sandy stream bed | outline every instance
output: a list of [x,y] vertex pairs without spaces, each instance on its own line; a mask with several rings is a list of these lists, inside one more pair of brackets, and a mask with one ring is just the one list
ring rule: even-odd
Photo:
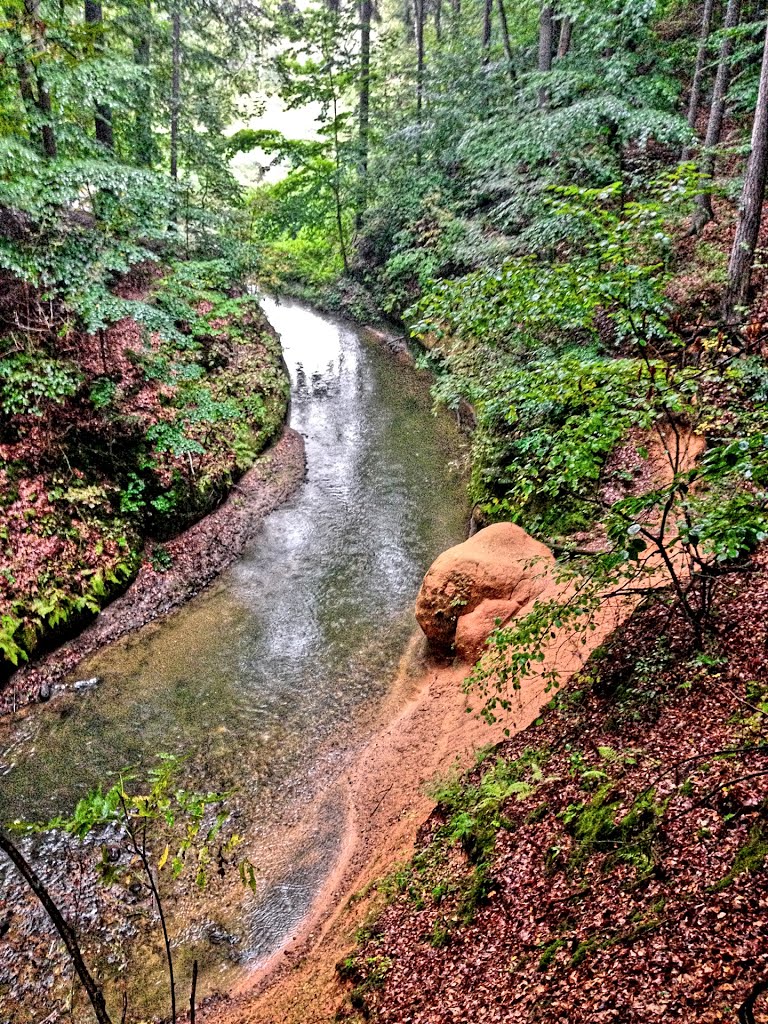
[[[540,673],[528,678],[519,693],[516,706],[505,721],[491,727],[467,710],[467,698],[461,686],[469,667],[434,663],[426,656],[423,638],[415,635],[403,658],[397,679],[380,715],[380,725],[345,774],[347,812],[345,831],[338,860],[300,930],[286,947],[238,985],[228,998],[198,1010],[198,1019],[210,1024],[313,1024],[334,1020],[345,993],[335,974],[336,964],[353,948],[355,930],[366,921],[376,901],[374,883],[412,855],[416,834],[435,803],[427,795],[429,781],[458,767],[469,767],[478,748],[502,740],[504,727],[520,731],[531,724],[551,697]],[[561,685],[581,669],[591,653],[630,615],[635,602],[615,599],[604,605],[594,631],[581,636],[557,635],[551,642],[540,672],[557,665]]]

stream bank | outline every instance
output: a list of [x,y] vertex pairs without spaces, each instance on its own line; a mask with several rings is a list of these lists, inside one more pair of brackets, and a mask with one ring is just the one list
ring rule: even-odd
[[170,563],[167,569],[156,568],[148,554],[127,591],[104,608],[95,620],[76,637],[29,666],[17,671],[0,695],[0,715],[17,712],[24,705],[47,700],[62,689],[65,680],[83,659],[179,608],[204,589],[240,555],[246,545],[257,533],[264,518],[287,500],[303,480],[305,471],[304,444],[300,434],[286,426],[279,438],[233,486],[229,497],[215,510],[164,545]]
[[51,688],[23,676],[6,685],[15,669],[45,657],[55,647],[80,633],[109,602],[125,591],[145,561],[159,574],[172,567],[172,556],[164,543],[219,506],[234,484],[281,432],[288,410],[289,382],[278,340],[254,297],[235,293],[219,262],[181,262],[169,266],[137,265],[113,288],[112,325],[88,333],[64,321],[54,342],[42,325],[28,351],[19,351],[12,333],[0,337],[0,596],[0,714]]

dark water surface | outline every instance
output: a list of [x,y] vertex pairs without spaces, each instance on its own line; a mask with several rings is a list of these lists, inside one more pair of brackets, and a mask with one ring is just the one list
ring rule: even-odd
[[[237,784],[244,829],[261,870],[259,897],[238,902],[240,959],[260,960],[282,942],[307,909],[334,856],[344,810],[336,789],[312,783],[330,776],[359,737],[361,720],[387,691],[414,626],[411,608],[423,573],[440,550],[464,538],[467,513],[464,481],[456,467],[462,444],[450,416],[433,416],[426,377],[400,365],[366,332],[291,303],[263,299],[267,315],[280,334],[293,386],[291,425],[306,436],[308,480],[288,503],[270,516],[241,558],[216,584],[170,618],[106,649],[79,667],[78,678],[97,676],[103,681],[93,690],[69,693],[0,734],[0,818],[40,819],[68,810],[82,793],[124,765],[148,764],[159,750],[189,754],[200,788],[225,789]],[[310,836],[291,848],[288,836],[311,818]]]

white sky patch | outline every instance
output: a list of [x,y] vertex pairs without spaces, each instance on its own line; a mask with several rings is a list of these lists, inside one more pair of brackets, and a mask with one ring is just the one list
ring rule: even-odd
[[[312,140],[317,138],[318,118],[321,112],[320,104],[314,103],[295,109],[286,109],[279,96],[269,96],[263,100],[263,112],[245,120],[234,122],[226,134],[230,135],[244,128],[277,130],[290,139]],[[251,187],[263,181],[274,182],[283,179],[289,171],[285,164],[269,168],[265,174],[262,170],[268,166],[273,158],[259,149],[236,154],[230,162],[230,167],[237,181],[245,187]]]

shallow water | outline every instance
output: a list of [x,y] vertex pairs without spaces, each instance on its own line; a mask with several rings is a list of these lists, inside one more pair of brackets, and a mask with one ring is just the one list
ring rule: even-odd
[[[464,538],[467,515],[464,480],[455,465],[462,445],[451,416],[433,416],[426,376],[399,364],[368,333],[295,304],[263,299],[267,315],[280,334],[293,386],[291,425],[306,437],[307,481],[287,504],[271,515],[237,563],[208,590],[170,618],[110,647],[79,666],[78,677],[100,676],[96,689],[69,693],[21,721],[0,744],[0,818],[42,819],[71,808],[78,796],[122,766],[148,763],[159,750],[188,754],[201,787],[217,789],[240,787],[239,805],[261,868],[259,898],[241,905],[239,959],[260,960],[281,944],[304,914],[333,861],[345,810],[337,789],[312,784],[329,777],[359,736],[362,722],[386,692],[414,627],[412,605],[423,573],[437,553]],[[292,829],[310,821],[308,837],[291,846]]]

